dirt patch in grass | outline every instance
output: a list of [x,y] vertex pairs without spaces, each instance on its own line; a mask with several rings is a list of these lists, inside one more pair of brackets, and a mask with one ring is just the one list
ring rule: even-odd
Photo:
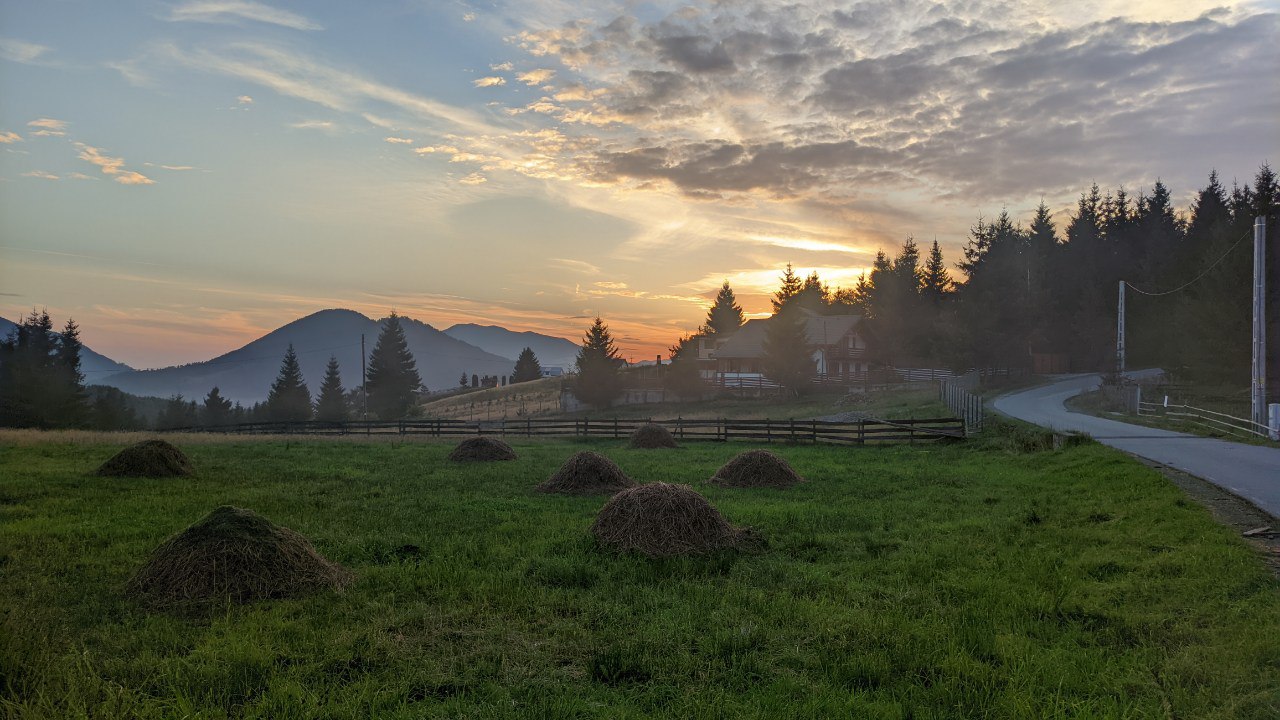
[[679,447],[675,440],[666,427],[655,423],[645,423],[631,433],[629,447],[637,449],[656,449],[675,448]]
[[100,476],[121,477],[180,477],[193,475],[194,470],[190,460],[184,452],[175,446],[163,440],[152,439],[140,442],[123,449],[100,466],[95,473]]
[[754,530],[735,528],[702,496],[687,485],[671,484],[658,482],[623,490],[612,497],[599,512],[591,527],[591,532],[602,546],[621,552],[634,551],[650,557],[671,557],[681,555],[698,555],[733,548],[750,549],[762,544],[759,536]]
[[306,538],[291,529],[279,526],[253,511],[223,505],[165,542],[154,551],[146,563],[130,580],[126,589],[128,594],[148,606],[156,608],[192,607],[227,600],[240,603],[261,599],[294,597],[322,589],[341,589],[351,581],[352,573],[323,557]]
[[719,468],[713,476],[708,480],[709,484],[726,487],[747,488],[790,488],[803,481],[802,477],[796,473],[785,459],[767,450],[750,450],[739,454]]
[[591,451],[580,451],[572,456],[545,481],[536,487],[539,492],[582,495],[603,494],[610,494],[636,486],[635,482],[628,476],[609,458]]
[[498,439],[480,436],[466,439],[459,443],[449,455],[447,459],[457,462],[482,461],[505,461],[514,460],[519,457],[510,445]]

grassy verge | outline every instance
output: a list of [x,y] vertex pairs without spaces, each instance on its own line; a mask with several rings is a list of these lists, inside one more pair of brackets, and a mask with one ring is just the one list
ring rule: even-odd
[[1069,398],[1064,405],[1072,411],[1132,424],[1249,444],[1274,447],[1276,443],[1262,437],[1240,432],[1229,432],[1206,424],[1187,421],[1179,418],[1149,414],[1137,415],[1126,412],[1124,406],[1111,401],[1100,389]]
[[[790,491],[742,491],[701,484],[744,444],[701,444],[667,452],[623,450],[615,443],[519,442],[520,461],[459,467],[443,461],[450,446],[435,443],[233,442],[188,445],[199,475],[193,480],[99,479],[88,474],[120,446],[110,441],[5,445],[0,454],[0,704],[8,717],[199,718],[644,717],[720,718],[829,717],[925,718],[1128,717],[1273,718],[1280,707],[1280,589],[1252,551],[1155,472],[1095,443],[1040,453],[1000,435],[952,446],[875,448],[776,447],[810,481]],[[312,538],[323,553],[358,573],[346,593],[232,607],[194,618],[149,614],[122,597],[121,586],[154,546],[219,504],[249,507]],[[661,561],[602,553],[586,530],[603,499],[540,496],[530,488],[582,446],[606,453],[637,479],[693,483],[735,523],[756,526],[769,541],[765,552]]]

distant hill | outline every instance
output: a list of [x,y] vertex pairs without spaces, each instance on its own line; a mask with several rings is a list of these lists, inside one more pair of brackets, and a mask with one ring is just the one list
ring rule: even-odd
[[567,370],[574,365],[579,349],[579,345],[563,338],[531,332],[515,332],[498,326],[470,324],[457,324],[445,330],[445,334],[490,352],[506,357],[517,357],[525,347],[531,347],[543,367],[558,366]]
[[[382,323],[351,310],[334,309],[321,311],[294,321],[238,349],[208,361],[154,370],[133,371],[107,376],[96,381],[138,395],[165,397],[180,393],[187,398],[199,400],[215,385],[225,397],[247,405],[264,400],[278,373],[287,345],[293,344],[309,389],[314,396],[318,391],[330,355],[336,356],[340,365],[344,386],[349,389],[359,386],[361,371],[360,337],[366,335],[366,353],[372,352]],[[514,367],[514,359],[491,353],[448,335],[422,322],[402,317],[402,326],[422,380],[429,390],[442,390],[457,386],[461,373],[484,375],[509,375]]]
[[[95,384],[103,378],[113,374],[133,370],[130,366],[118,362],[98,353],[87,347],[82,347],[81,360],[81,368],[87,384]],[[17,327],[16,323],[0,317],[0,338],[8,337]]]

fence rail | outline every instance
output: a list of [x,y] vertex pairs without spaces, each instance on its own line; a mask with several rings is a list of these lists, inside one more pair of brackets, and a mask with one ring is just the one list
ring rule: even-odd
[[982,398],[969,391],[977,386],[980,379],[976,371],[971,371],[965,375],[951,379],[943,379],[939,381],[939,396],[941,401],[962,420],[967,434],[972,434],[982,431],[985,413]]
[[1265,425],[1227,414],[1186,405],[1147,402],[1139,399],[1137,403],[1137,414],[1154,417],[1170,417],[1212,430],[1269,438],[1270,429]]
[[432,437],[489,435],[526,437],[625,438],[641,425],[651,422],[664,426],[679,440],[737,441],[852,444],[857,445],[930,442],[965,437],[965,421],[949,417],[900,420],[863,420],[859,421],[696,419],[649,420],[609,419],[527,419],[483,421],[431,419],[397,421],[305,422],[261,422],[198,428],[183,428],[177,432],[209,432],[233,434],[270,434],[400,436],[425,436]]

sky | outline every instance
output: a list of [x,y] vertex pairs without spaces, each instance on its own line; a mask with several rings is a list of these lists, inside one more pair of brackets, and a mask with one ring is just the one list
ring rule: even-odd
[[609,323],[625,358],[649,359],[700,324],[718,285],[728,279],[750,316],[763,316],[784,264],[848,287],[882,249],[893,254],[906,238],[939,243],[949,261],[958,261],[970,225],[1005,210],[1024,224],[1043,199],[1062,229],[1077,198],[1092,183],[1137,194],[1160,178],[1184,209],[1212,170],[1247,183],[1263,162],[1280,162],[1280,2],[957,0],[638,2],[391,0],[364,3],[231,0],[7,0],[0,4],[0,315],[15,320],[35,306],[78,322],[89,347],[139,368],[207,360],[313,311],[342,306],[381,318],[392,310],[443,328],[458,322],[496,324],[578,340],[596,314]]

